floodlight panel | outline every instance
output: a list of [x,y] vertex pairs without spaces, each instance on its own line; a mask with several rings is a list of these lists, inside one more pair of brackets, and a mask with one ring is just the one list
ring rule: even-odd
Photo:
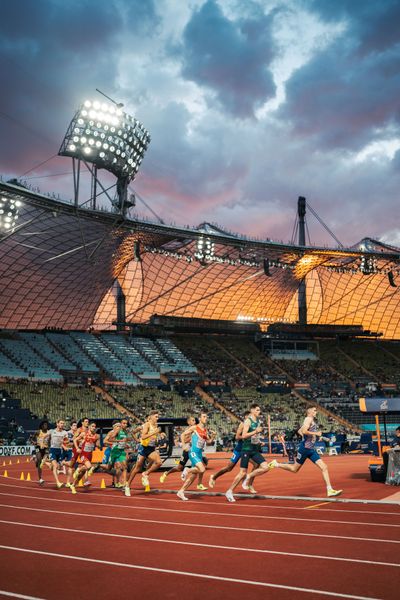
[[6,232],[8,233],[14,231],[17,221],[19,217],[19,207],[21,206],[21,202],[12,198],[0,196],[0,232]]
[[102,102],[86,100],[78,109],[69,127],[60,149],[59,155],[83,159],[111,172],[119,178],[124,177],[130,181],[134,179],[150,142],[150,134],[137,119],[127,114],[114,105]]

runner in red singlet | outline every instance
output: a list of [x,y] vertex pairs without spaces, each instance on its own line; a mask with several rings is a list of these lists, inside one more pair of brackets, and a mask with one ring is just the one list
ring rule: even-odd
[[74,439],[74,443],[76,450],[80,457],[81,462],[77,470],[74,474],[74,484],[72,484],[70,488],[72,493],[76,494],[76,486],[86,473],[90,474],[93,468],[91,463],[92,459],[92,454],[95,448],[99,446],[99,436],[96,432],[96,423],[92,422],[90,424],[87,432],[83,431]]

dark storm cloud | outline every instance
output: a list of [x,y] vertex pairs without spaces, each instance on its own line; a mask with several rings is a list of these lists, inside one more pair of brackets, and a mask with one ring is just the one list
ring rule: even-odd
[[75,1],[62,2],[58,0],[38,1],[23,0],[18,2],[3,2],[0,26],[0,66],[2,74],[2,89],[0,115],[2,132],[0,146],[3,172],[13,165],[19,173],[57,152],[67,125],[82,97],[94,93],[96,86],[112,93],[114,86],[116,52],[118,48],[117,36],[123,21],[118,11],[116,2]]
[[324,20],[334,22],[340,19],[347,19],[349,27],[348,33],[358,41],[360,52],[382,51],[400,41],[400,2],[396,0],[334,0],[314,0],[310,5],[308,1],[305,5],[308,9],[313,10]]
[[184,77],[215,92],[223,108],[235,116],[242,117],[253,116],[255,109],[275,95],[275,85],[268,67],[274,54],[271,36],[271,16],[266,17],[254,4],[255,15],[251,18],[239,18],[234,21],[227,18],[215,0],[208,0],[198,11],[193,14],[184,31],[182,49],[182,73]]
[[288,82],[286,87],[287,101],[279,112],[280,118],[287,118],[291,121],[296,132],[302,135],[315,137],[315,145],[326,147],[336,147],[357,150],[361,148],[372,139],[376,130],[398,125],[399,114],[397,101],[400,91],[400,56],[397,49],[389,49],[385,53],[368,55],[355,62],[351,49],[344,49],[345,44],[340,40],[295,73]]
[[349,2],[343,0],[338,2],[315,2],[314,6],[321,18],[337,22],[344,18],[347,25],[343,34],[326,50],[315,55],[313,59],[293,74],[286,86],[287,101],[278,113],[280,117],[289,120],[297,134],[314,137],[316,146],[344,148],[357,150],[372,140],[376,131],[390,127],[396,129],[399,125],[398,97],[400,92],[400,45],[396,43],[400,38],[400,28],[392,26],[392,18],[398,23],[400,16],[399,3]]

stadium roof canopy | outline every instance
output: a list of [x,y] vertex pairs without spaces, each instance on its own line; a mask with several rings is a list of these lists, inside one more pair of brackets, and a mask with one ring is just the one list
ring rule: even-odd
[[12,229],[0,231],[0,329],[38,329],[56,327],[65,329],[112,328],[116,318],[116,293],[118,281],[126,297],[126,319],[132,322],[147,322],[153,314],[215,319],[255,321],[260,323],[297,322],[297,293],[301,280],[306,277],[308,323],[362,325],[366,329],[382,333],[385,338],[400,339],[400,249],[367,238],[349,248],[332,248],[294,245],[236,235],[206,223],[192,229],[124,218],[119,214],[82,208],[38,194],[19,186],[0,182],[0,195],[6,202],[19,201],[19,217]]

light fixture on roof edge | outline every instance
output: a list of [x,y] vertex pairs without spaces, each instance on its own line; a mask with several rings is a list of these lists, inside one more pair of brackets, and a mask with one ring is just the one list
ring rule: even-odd
[[10,197],[0,196],[0,231],[4,231],[6,233],[12,233],[16,227],[17,221],[19,217],[19,208],[21,205],[20,201]]

